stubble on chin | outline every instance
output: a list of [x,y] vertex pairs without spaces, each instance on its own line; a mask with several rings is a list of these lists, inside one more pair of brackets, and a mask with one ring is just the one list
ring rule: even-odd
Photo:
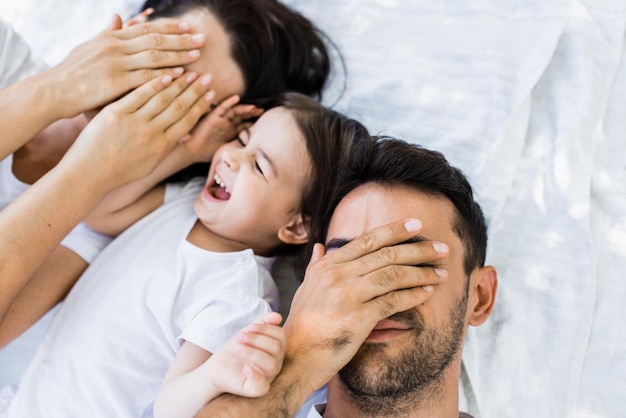
[[467,305],[467,295],[459,299],[450,311],[449,320],[445,327],[439,329],[427,328],[421,316],[415,311],[407,311],[394,315],[390,319],[409,325],[412,330],[412,336],[401,342],[397,341],[388,343],[364,343],[355,356],[338,374],[345,392],[361,410],[369,416],[398,416],[420,404],[424,406],[434,403],[442,396],[443,374],[459,351],[464,333],[464,317]]

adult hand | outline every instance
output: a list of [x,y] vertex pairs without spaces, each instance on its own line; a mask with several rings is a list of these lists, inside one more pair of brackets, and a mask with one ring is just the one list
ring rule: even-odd
[[[140,87],[121,99],[105,107],[86,127],[61,162],[85,170],[84,176],[98,177],[98,184],[109,190],[146,175],[170,152],[178,145],[178,140],[189,131],[209,108],[213,96],[207,93],[210,83],[210,77],[206,76],[199,77],[194,73],[189,73],[173,81],[169,75],[159,77]],[[91,173],[97,167],[97,173]]]
[[190,27],[188,23],[165,20],[135,24],[122,28],[121,19],[116,15],[110,27],[91,40],[76,47],[61,63],[47,72],[48,86],[45,99],[55,101],[62,114],[58,117],[72,117],[82,112],[104,105],[152,79],[161,75],[180,76],[184,70],[181,66],[196,61],[199,56],[199,48],[205,44],[205,36],[201,34],[190,35]]
[[422,266],[448,256],[447,249],[439,253],[431,241],[404,243],[420,233],[421,222],[416,220],[405,220],[377,228],[359,237],[342,247],[326,253],[322,244],[316,244],[311,261],[306,271],[304,280],[295,294],[288,317],[284,326],[287,336],[287,346],[285,363],[296,362],[301,370],[306,370],[315,389],[330,380],[353,356],[378,322],[394,314],[418,306],[431,296],[435,285],[445,280],[448,273],[439,269]]

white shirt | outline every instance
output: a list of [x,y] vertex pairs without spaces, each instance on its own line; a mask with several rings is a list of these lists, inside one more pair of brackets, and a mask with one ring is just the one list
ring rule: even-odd
[[22,38],[8,23],[0,19],[0,90],[11,84],[22,79],[33,75],[41,71],[46,68],[43,64],[35,60],[31,57],[30,48]]
[[169,201],[123,233],[102,252],[73,288],[54,319],[43,344],[26,374],[9,409],[9,417],[135,417],[152,415],[152,403],[163,378],[182,341],[186,340],[214,353],[229,337],[263,313],[278,308],[278,291],[269,273],[273,259],[255,256],[251,250],[229,253],[217,253],[198,248],[185,240],[196,219],[192,203],[204,182],[197,178],[178,193],[167,193]]

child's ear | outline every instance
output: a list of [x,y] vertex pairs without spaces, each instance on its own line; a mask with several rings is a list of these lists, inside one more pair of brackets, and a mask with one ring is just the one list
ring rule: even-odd
[[278,237],[283,243],[292,245],[303,244],[307,242],[309,238],[310,218],[309,216],[304,216],[300,213],[293,218],[289,223],[281,228],[278,232]]
[[473,326],[478,326],[485,322],[491,314],[495,303],[497,287],[497,274],[494,266],[485,266],[472,273],[475,275],[473,285],[474,287],[473,296],[470,300],[469,312],[470,318],[469,324]]

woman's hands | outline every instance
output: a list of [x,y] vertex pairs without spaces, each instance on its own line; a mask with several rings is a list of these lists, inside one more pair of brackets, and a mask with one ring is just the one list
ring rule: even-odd
[[98,176],[98,181],[108,190],[144,176],[151,172],[161,160],[177,146],[180,138],[188,133],[210,106],[213,96],[209,93],[210,77],[205,75],[200,77],[193,72],[184,75],[175,80],[169,75],[161,76],[147,83],[115,102],[105,107],[86,127],[64,158],[70,164],[85,170],[84,176]]
[[64,61],[44,74],[47,82],[44,88],[43,100],[53,100],[61,113],[57,118],[72,117],[82,112],[104,105],[156,77],[162,75],[180,76],[183,72],[183,65],[196,61],[200,55],[199,48],[205,44],[205,36],[201,34],[191,34],[189,23],[164,20],[133,24],[122,28],[121,19],[116,15],[111,26],[94,38],[76,47]]

